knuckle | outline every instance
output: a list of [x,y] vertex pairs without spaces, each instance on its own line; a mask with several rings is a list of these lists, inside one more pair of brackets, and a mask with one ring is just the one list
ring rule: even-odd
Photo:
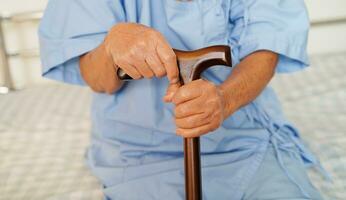
[[198,120],[192,117],[188,117],[187,119],[186,117],[186,123],[191,124],[196,124],[196,123]]
[[127,58],[130,59],[135,59],[141,54],[138,54],[139,49],[137,48],[139,47],[135,46],[131,48],[128,50]]
[[205,107],[205,112],[206,118],[211,118],[214,110],[211,105],[210,107],[210,105],[211,104],[206,104],[209,105]]
[[119,60],[122,62],[128,62],[132,63],[134,56],[135,58],[134,54],[130,53],[134,50],[129,50],[129,52],[128,52],[123,55],[119,57]]
[[142,73],[145,78],[151,78],[155,75],[154,74],[150,69],[150,68],[143,63],[142,62],[141,67]]
[[156,72],[156,76],[161,78],[162,77],[166,76],[166,71],[161,67],[157,69]]
[[204,113],[205,120],[206,119],[211,119],[211,117],[213,113],[212,109],[208,108],[207,109]]
[[178,95],[179,97],[184,98],[188,98],[188,97],[190,93],[188,89],[182,87],[178,92],[179,92]]
[[162,72],[164,73],[158,73],[156,76],[156,77],[161,78],[167,75],[165,74],[167,73]]
[[204,124],[206,124],[210,122],[212,120],[207,116],[205,115],[207,114],[202,114],[200,118],[200,121]]
[[151,72],[148,77],[151,78],[155,77],[154,76],[153,72],[152,74]]
[[163,60],[166,62],[175,61],[176,59],[176,55],[173,53],[169,53],[171,54],[167,54],[163,56]]
[[214,98],[209,98],[208,104],[209,108],[210,111],[216,110],[214,109],[217,107],[217,103]]
[[176,111],[178,116],[185,116],[187,114],[187,110],[185,106],[183,105],[181,105],[177,107],[177,111]]
[[135,75],[137,76],[133,77],[134,80],[138,80],[142,78],[142,76],[139,76]]
[[200,118],[199,120],[203,123],[205,123],[210,122],[210,118],[207,114],[203,113]]
[[142,76],[136,73],[131,73],[133,74],[129,74],[134,80],[138,80],[142,78]]
[[154,76],[153,73],[149,72],[147,72],[147,74],[146,72],[144,76],[143,74],[144,77],[149,79],[153,77]]
[[188,108],[187,110],[185,106],[181,106],[180,110],[180,114],[183,116],[185,116],[187,113]]
[[149,66],[152,67],[156,66],[157,65],[155,60],[152,55],[148,54],[150,55],[145,55],[144,58],[145,62],[148,63]]
[[191,125],[189,124],[187,120],[180,120],[179,125],[180,128],[187,128],[185,129],[190,128],[191,128]]

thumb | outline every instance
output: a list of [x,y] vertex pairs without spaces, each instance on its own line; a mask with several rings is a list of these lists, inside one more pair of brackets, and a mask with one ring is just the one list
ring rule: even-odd
[[171,102],[173,97],[180,87],[182,85],[178,82],[179,83],[173,83],[169,85],[166,91],[166,93],[164,97],[163,96],[163,101],[167,103]]

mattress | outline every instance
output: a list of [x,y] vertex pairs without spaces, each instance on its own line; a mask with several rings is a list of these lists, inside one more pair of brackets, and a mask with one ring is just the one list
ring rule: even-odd
[[[97,200],[103,198],[100,184],[90,173],[85,165],[84,159],[85,149],[89,143],[90,131],[89,110],[91,97],[89,89],[80,87],[61,84],[51,84],[53,85],[36,86],[25,90],[12,92],[6,95],[0,95],[0,200]],[[319,157],[323,165],[333,178],[333,182],[326,181],[315,171],[310,171],[309,175],[315,184],[322,192],[326,199],[346,199],[346,75],[346,53],[315,56],[311,58],[312,66],[305,71],[288,75],[277,75],[274,80],[270,83],[278,93],[287,117],[291,121],[301,130],[302,136],[308,145]]]

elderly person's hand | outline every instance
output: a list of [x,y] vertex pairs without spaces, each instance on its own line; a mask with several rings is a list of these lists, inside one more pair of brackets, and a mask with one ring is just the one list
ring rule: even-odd
[[224,93],[221,88],[217,86],[211,82],[201,79],[200,79],[182,86],[182,87],[174,89],[172,88],[170,89],[175,90],[170,98],[166,95],[165,100],[167,102],[171,102],[175,104],[175,120],[177,128],[176,131],[177,134],[188,138],[200,136],[204,134],[212,131],[218,128],[222,123],[224,119],[228,116],[228,112],[226,108],[225,101],[226,103]]
[[97,92],[103,92],[112,93],[119,89],[122,83],[116,75],[116,70],[119,68],[123,69],[128,75],[135,79],[158,77],[167,76],[171,84],[176,84],[179,80],[179,71],[177,65],[175,53],[163,36],[156,30],[140,24],[130,23],[119,23],[110,30],[103,43],[95,50],[81,57],[80,62],[81,73],[84,79],[93,90]]
[[233,70],[231,74],[222,84],[217,86],[208,81],[200,79],[179,87],[179,85],[171,85],[168,90],[164,98],[164,102],[171,102],[175,104],[175,119],[177,128],[176,133],[186,138],[197,137],[215,130],[220,127],[224,120],[240,108],[254,100],[260,93],[268,83],[274,74],[278,60],[278,54],[268,51],[261,50],[253,53],[243,59]]
[[178,70],[176,56],[173,50],[163,36],[156,30],[140,24],[130,23],[120,23],[112,28],[105,40],[105,46],[107,54],[111,56],[115,65],[121,68],[134,79],[139,79],[143,77],[147,78],[168,76],[169,80],[174,83],[178,82]]

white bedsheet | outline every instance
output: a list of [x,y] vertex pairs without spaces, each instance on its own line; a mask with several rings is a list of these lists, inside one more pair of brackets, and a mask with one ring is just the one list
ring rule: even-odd
[[[89,132],[90,128],[89,117],[90,93],[88,89],[60,84],[58,85],[41,86],[0,96],[0,200],[7,200],[95,200],[102,199],[102,192],[99,184],[86,168],[84,164],[84,155],[85,149],[89,142]],[[310,140],[309,145],[318,155],[326,169],[330,172],[334,179],[334,183],[324,182],[322,178],[313,171],[310,175],[327,199],[346,199],[346,77],[346,53],[318,56],[312,57],[312,67],[307,71],[290,75],[278,75],[272,84],[279,94],[288,118],[296,124],[302,132],[303,137]]]

